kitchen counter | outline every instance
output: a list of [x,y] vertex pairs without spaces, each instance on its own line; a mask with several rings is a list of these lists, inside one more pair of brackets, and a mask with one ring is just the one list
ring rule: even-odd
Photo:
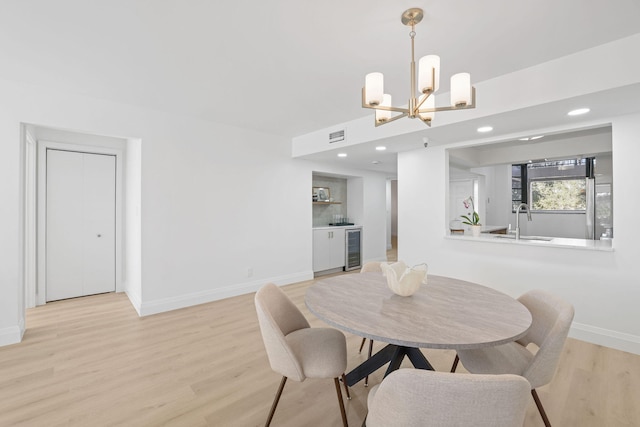
[[[481,233],[502,234],[506,234],[508,230],[508,226],[503,226],[481,225]],[[466,225],[462,225],[463,228],[455,229],[456,230],[451,229],[451,234],[460,235],[464,234],[468,226]]]
[[330,225],[322,226],[315,226],[311,229],[315,230],[332,229],[347,229],[358,228],[362,228],[362,225],[354,224],[356,225],[349,225],[329,226]]
[[[545,247],[550,247],[574,249],[604,251],[613,251],[612,240],[595,240],[567,238],[540,237],[536,236],[523,236],[519,241],[514,238],[509,238],[504,234],[482,234],[478,237],[474,237],[470,234],[460,235],[445,235],[446,239],[500,244],[523,245]],[[544,240],[535,240],[537,239],[546,239]]]

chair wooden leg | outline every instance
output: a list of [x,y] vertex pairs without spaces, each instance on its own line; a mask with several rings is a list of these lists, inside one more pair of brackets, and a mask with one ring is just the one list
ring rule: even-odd
[[[373,342],[374,341],[370,339],[368,354],[368,358],[369,360],[372,356]],[[366,376],[365,379],[364,386],[367,387],[368,387],[368,376]]]
[[544,409],[535,389],[532,389],[531,392],[537,407],[539,411],[544,423],[546,427],[551,427],[551,425]]
[[342,419],[343,423],[343,427],[348,427],[348,424],[345,409],[341,391],[339,378],[338,380],[337,376],[334,380],[337,395],[339,403]]
[[269,427],[270,424],[274,415],[276,408],[280,398],[284,387],[287,380],[287,377],[283,376],[279,387],[276,395],[273,402],[268,418],[266,422],[265,427]]
[[366,341],[366,338],[362,338],[362,340],[358,353],[360,354],[363,348]]
[[349,388],[346,381],[346,376],[344,372],[341,379],[344,386],[347,398],[347,400],[351,400],[351,398]]
[[459,363],[459,358],[457,354],[456,354],[452,367],[450,371],[452,373],[454,373],[456,371],[458,363]]

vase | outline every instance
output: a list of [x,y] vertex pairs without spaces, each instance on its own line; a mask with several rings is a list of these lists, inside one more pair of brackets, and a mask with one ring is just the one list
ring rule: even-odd
[[479,237],[481,233],[482,226],[480,225],[472,225],[471,228],[472,236],[475,237]]

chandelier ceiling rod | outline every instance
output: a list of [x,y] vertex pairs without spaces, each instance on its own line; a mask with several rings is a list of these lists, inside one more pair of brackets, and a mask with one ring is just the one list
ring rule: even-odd
[[[440,58],[435,55],[429,55],[421,58],[419,62],[418,75],[416,80],[416,69],[414,51],[415,27],[423,18],[424,14],[421,8],[412,8],[407,10],[402,14],[401,21],[404,25],[411,27],[410,35],[411,41],[410,88],[410,96],[408,102],[408,108],[392,107],[391,95],[384,93],[383,77],[382,73],[376,72],[367,74],[365,78],[365,85],[362,89],[362,108],[375,109],[375,127],[400,119],[404,117],[413,118],[417,117],[430,127],[434,112],[467,109],[475,108],[475,89],[470,83],[470,75],[466,73],[460,73],[451,77],[451,104],[447,106],[435,107],[435,96],[431,96],[439,89],[440,71]],[[392,116],[390,112],[398,112],[402,114]],[[420,97],[416,98],[417,93],[421,93]]]

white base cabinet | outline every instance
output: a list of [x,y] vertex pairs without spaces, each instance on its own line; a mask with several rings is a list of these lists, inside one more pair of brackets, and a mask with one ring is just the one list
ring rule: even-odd
[[323,229],[313,230],[313,271],[316,272],[345,267],[345,228],[337,228],[335,229]]

